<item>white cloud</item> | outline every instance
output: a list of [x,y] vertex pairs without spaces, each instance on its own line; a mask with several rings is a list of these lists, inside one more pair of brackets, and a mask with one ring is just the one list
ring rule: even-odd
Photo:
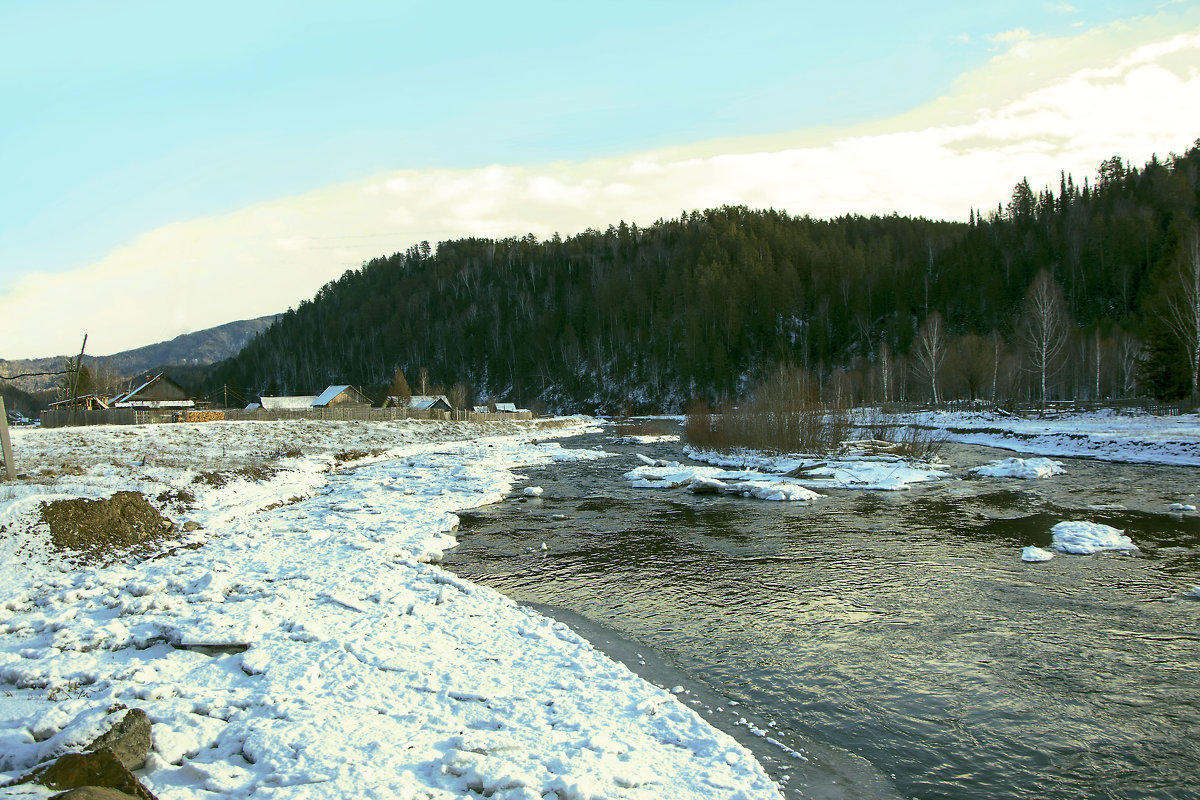
[[855,130],[764,137],[578,163],[462,170],[400,171],[338,185],[219,216],[177,223],[149,232],[84,269],[65,274],[29,276],[0,299],[9,357],[70,352],[88,331],[91,353],[115,352],[228,321],[280,311],[313,295],[319,286],[373,256],[399,251],[424,239],[431,242],[463,236],[564,235],[625,220],[642,225],[692,209],[727,204],[769,207],[816,216],[898,213],[963,220],[971,208],[993,209],[1023,176],[1035,187],[1056,183],[1060,170],[1072,171],[1079,181],[1107,157],[1119,154],[1133,162],[1187,148],[1200,133],[1200,28],[1180,35],[1149,24],[1142,29],[1119,26],[1066,39],[1022,39],[981,70],[961,78],[950,95],[908,114]]
[[1028,29],[1023,27],[995,34],[988,36],[987,39],[993,43],[1005,45],[1011,45],[1027,41],[1036,38]]

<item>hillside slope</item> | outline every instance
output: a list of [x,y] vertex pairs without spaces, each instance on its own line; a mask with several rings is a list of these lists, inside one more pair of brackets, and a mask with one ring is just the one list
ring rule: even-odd
[[[272,315],[249,320],[235,321],[212,328],[178,336],[169,341],[153,344],[103,357],[84,355],[84,365],[90,370],[105,370],[119,377],[126,378],[163,365],[179,364],[192,366],[213,364],[233,356],[256,335],[267,328],[277,317]],[[0,360],[0,376],[34,372],[51,372],[63,369],[66,359],[74,355],[29,359]],[[60,379],[56,376],[37,376],[15,379],[7,382],[10,386],[28,393],[42,391],[54,387]]]

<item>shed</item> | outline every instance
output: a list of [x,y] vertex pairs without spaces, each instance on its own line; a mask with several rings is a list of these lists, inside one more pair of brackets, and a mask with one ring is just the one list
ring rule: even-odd
[[86,410],[104,410],[109,408],[112,398],[108,395],[87,394],[76,398],[74,400],[68,399],[48,404],[50,409],[67,409],[73,407],[80,408]]
[[348,406],[371,407],[372,401],[360,392],[349,385],[331,385],[311,403],[313,407]]
[[496,402],[495,407],[496,413],[516,413],[518,409],[516,407],[514,403],[507,403]]
[[114,408],[192,408],[196,405],[184,388],[164,374],[160,373],[131,391],[113,398],[109,405]]

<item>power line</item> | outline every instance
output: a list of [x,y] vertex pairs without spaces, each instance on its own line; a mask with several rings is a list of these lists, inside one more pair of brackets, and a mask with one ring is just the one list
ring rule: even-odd
[[22,373],[10,376],[6,375],[0,375],[0,379],[5,380],[13,380],[18,378],[38,376],[45,376],[69,374],[75,371],[73,370],[61,370],[63,371],[47,372]]

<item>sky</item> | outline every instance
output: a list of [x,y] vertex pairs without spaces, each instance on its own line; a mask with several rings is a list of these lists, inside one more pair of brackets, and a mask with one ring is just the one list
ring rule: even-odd
[[644,225],[694,209],[737,203],[821,217],[892,212],[963,221],[973,208],[994,209],[1023,177],[1036,188],[1057,183],[1061,169],[1082,180],[1113,154],[1135,164],[1187,150],[1200,136],[1200,1],[827,3],[767,2],[552,3],[308,2],[207,3],[0,1],[0,359],[73,353],[87,332],[89,354],[106,355],[228,322],[284,311],[370,258],[462,236],[566,235],[624,220]]

